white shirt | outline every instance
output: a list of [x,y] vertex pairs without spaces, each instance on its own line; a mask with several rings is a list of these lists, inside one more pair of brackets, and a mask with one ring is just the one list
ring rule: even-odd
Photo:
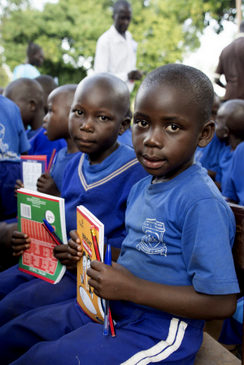
[[95,59],[94,68],[95,72],[108,72],[113,74],[121,79],[126,82],[128,87],[131,92],[134,85],[133,81],[128,80],[127,74],[131,71],[136,69],[136,57],[137,43],[134,41],[130,32],[126,30],[125,38],[119,33],[113,24],[107,31],[100,36],[97,42]]

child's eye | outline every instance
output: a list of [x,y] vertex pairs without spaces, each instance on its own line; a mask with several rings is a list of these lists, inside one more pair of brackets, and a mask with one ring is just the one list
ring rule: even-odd
[[135,119],[134,122],[138,127],[142,128],[146,128],[148,126],[148,122],[145,120],[143,120]]
[[73,113],[75,113],[75,115],[80,116],[83,114],[83,111],[79,109],[75,109],[74,108]]
[[106,116],[104,115],[100,115],[99,114],[98,119],[102,121],[106,121],[110,119]]
[[174,133],[178,132],[180,128],[179,127],[179,126],[173,123],[172,123],[166,127],[166,131],[173,133]]

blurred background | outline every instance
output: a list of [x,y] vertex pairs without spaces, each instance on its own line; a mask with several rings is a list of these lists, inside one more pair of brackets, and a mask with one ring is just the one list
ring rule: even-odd
[[[11,79],[13,68],[25,60],[26,50],[26,45],[31,41],[40,45],[44,49],[45,60],[40,70],[41,74],[48,74],[56,78],[59,84],[70,83],[78,83],[83,77],[92,72],[96,43],[99,36],[111,26],[113,0],[62,0],[56,1],[52,0],[0,0],[0,87],[5,87]],[[243,8],[241,0],[132,0],[133,18],[129,29],[138,43],[137,60],[137,67],[146,73],[160,65],[172,62],[182,62],[197,67],[203,71],[213,80],[213,76],[221,50],[233,40],[238,31],[238,24],[242,16]],[[215,84],[216,91],[220,96],[224,91]]]

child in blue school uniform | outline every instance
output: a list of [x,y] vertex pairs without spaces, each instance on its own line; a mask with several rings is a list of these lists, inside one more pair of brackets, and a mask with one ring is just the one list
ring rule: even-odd
[[[38,190],[41,192],[53,195],[60,195],[63,173],[67,164],[78,150],[70,136],[68,128],[68,123],[69,113],[75,90],[77,85],[64,85],[54,90],[50,95],[48,99],[49,110],[44,118],[44,126],[47,131],[48,138],[51,140],[56,140],[62,138],[66,139],[67,143],[67,146],[57,152],[50,174],[46,173],[41,176],[38,182]],[[11,238],[12,234],[17,228],[17,218],[14,222],[6,223],[0,227],[1,233],[1,240],[4,245],[6,253],[1,261],[1,266],[5,269],[16,263],[18,258],[12,256],[11,247]],[[19,178],[20,172],[18,176],[18,178],[15,184],[15,191],[19,188],[24,187],[22,182]],[[35,277],[26,274],[26,278],[32,279]],[[17,203],[15,199],[15,211],[16,209]],[[10,199],[8,195],[8,204]]]
[[[37,190],[40,192],[56,196],[60,196],[62,185],[63,176],[66,166],[74,155],[79,152],[77,147],[71,137],[68,128],[68,123],[70,108],[72,104],[73,98],[77,85],[69,84],[55,88],[49,95],[47,101],[47,112],[43,120],[43,126],[45,130],[44,134],[45,134],[51,142],[60,139],[65,139],[67,146],[58,151],[55,156],[50,173],[47,172],[41,175],[37,182]],[[16,184],[16,189],[19,188],[24,187],[22,181],[18,180]]]
[[[30,144],[31,145],[28,152],[29,155],[47,155],[47,162],[48,164],[54,147],[57,151],[67,145],[64,139],[59,139],[54,141],[50,141],[45,134],[45,130],[42,126],[43,120],[45,114],[44,103],[44,92],[42,87],[39,82],[33,79],[25,78],[21,78],[11,82],[4,91],[4,94],[18,105],[20,109],[22,118]],[[30,130],[32,131],[29,137]]]
[[222,185],[222,194],[229,200],[235,203],[242,205],[244,204],[244,185],[243,174],[239,172],[243,171],[243,159],[244,155],[243,151],[244,131],[244,101],[239,99],[234,99],[226,102],[226,108],[227,106],[229,111],[229,115],[226,121],[226,127],[228,131],[228,137],[232,152],[232,157],[225,174],[225,179]]
[[244,178],[243,174],[244,168],[244,142],[241,142],[236,148],[233,153],[233,156],[231,165],[230,169],[230,173],[227,180],[223,190],[223,194],[227,199],[227,200],[240,205],[244,206]]
[[67,165],[71,160],[79,151],[76,145],[70,135],[68,125],[69,114],[75,92],[77,85],[64,85],[54,89],[49,95],[47,101],[48,109],[43,121],[43,126],[46,131],[45,133],[50,141],[54,141],[58,139],[65,139],[67,146],[58,151],[55,157],[50,173],[44,173],[38,180],[37,185],[38,191],[48,194],[60,196],[62,187],[63,175]]
[[[5,353],[7,346],[9,357],[15,351],[34,346],[12,364],[35,365],[57,363],[61,365],[92,364],[146,364],[150,363],[192,365],[202,341],[204,319],[221,318],[231,315],[235,310],[236,294],[239,290],[231,250],[235,233],[234,217],[229,207],[204,169],[193,163],[196,146],[205,146],[212,138],[215,124],[209,120],[213,98],[213,89],[210,81],[202,72],[191,67],[178,64],[170,64],[159,68],[147,75],[140,87],[136,97],[133,130],[133,142],[138,160],[150,175],[134,185],[128,197],[126,213],[126,236],[122,244],[121,252],[117,262],[109,266],[94,260],[87,272],[90,277],[89,284],[97,295],[110,301],[111,311],[116,323],[116,337],[103,335],[103,327],[86,316],[74,301],[46,307],[45,311],[30,312],[12,321],[11,331],[4,325],[0,330],[1,355]],[[77,114],[86,114],[80,106],[74,109]],[[33,324],[33,318],[40,319]],[[11,350],[10,342],[15,343]]]
[[31,128],[32,133],[37,131],[41,127],[44,115],[44,93],[42,88],[40,84],[35,80],[27,78],[20,78],[13,81],[8,84],[4,91],[5,96],[10,99],[18,105],[20,109],[23,122],[26,132],[28,139],[30,139],[29,132],[29,128]]
[[[81,153],[72,158],[65,170],[61,195],[65,200],[67,234],[76,228],[76,206],[83,204],[105,224],[105,239],[115,248],[119,249],[125,234],[124,217],[127,197],[132,186],[141,178],[145,177],[146,173],[136,158],[134,150],[128,146],[117,143],[117,136],[123,124],[128,122],[126,113],[129,106],[129,92],[125,83],[116,77],[108,74],[97,74],[92,77],[84,79],[79,85],[76,91],[70,117],[70,133]],[[30,309],[76,297],[76,276],[68,271],[57,285],[50,284],[38,279],[25,281],[26,277],[15,267],[0,275],[0,294],[5,298],[0,301],[0,323],[2,324],[16,316]],[[73,257],[73,250],[68,246],[62,245],[55,248],[54,253],[59,260],[69,268],[65,255],[67,254],[73,258],[75,269],[77,261],[81,256],[81,252]],[[13,241],[13,248],[18,256],[22,251],[30,246],[28,236],[16,231]]]

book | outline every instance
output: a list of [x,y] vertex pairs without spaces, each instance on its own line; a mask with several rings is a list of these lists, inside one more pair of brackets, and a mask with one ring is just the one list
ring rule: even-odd
[[18,230],[27,234],[31,239],[30,248],[24,252],[19,261],[19,269],[23,271],[53,284],[55,284],[60,281],[65,272],[66,268],[53,255],[53,249],[56,245],[55,241],[48,232],[44,224],[43,219],[47,221],[54,229],[55,233],[64,244],[67,244],[67,239],[65,219],[65,203],[63,198],[58,197],[38,192],[34,192],[25,188],[17,189],[18,221]]
[[21,171],[22,181],[23,183],[25,188],[30,190],[37,191],[37,187],[36,184],[38,179],[47,169],[47,156],[45,155],[22,155],[21,158]]
[[90,266],[90,262],[94,260],[103,261],[104,253],[104,225],[84,206],[77,206],[77,233],[80,239],[83,250],[81,259],[77,265],[77,301],[85,313],[96,322],[100,323],[104,322],[103,300],[93,292],[93,288],[88,285],[88,277],[86,273],[87,270]]

